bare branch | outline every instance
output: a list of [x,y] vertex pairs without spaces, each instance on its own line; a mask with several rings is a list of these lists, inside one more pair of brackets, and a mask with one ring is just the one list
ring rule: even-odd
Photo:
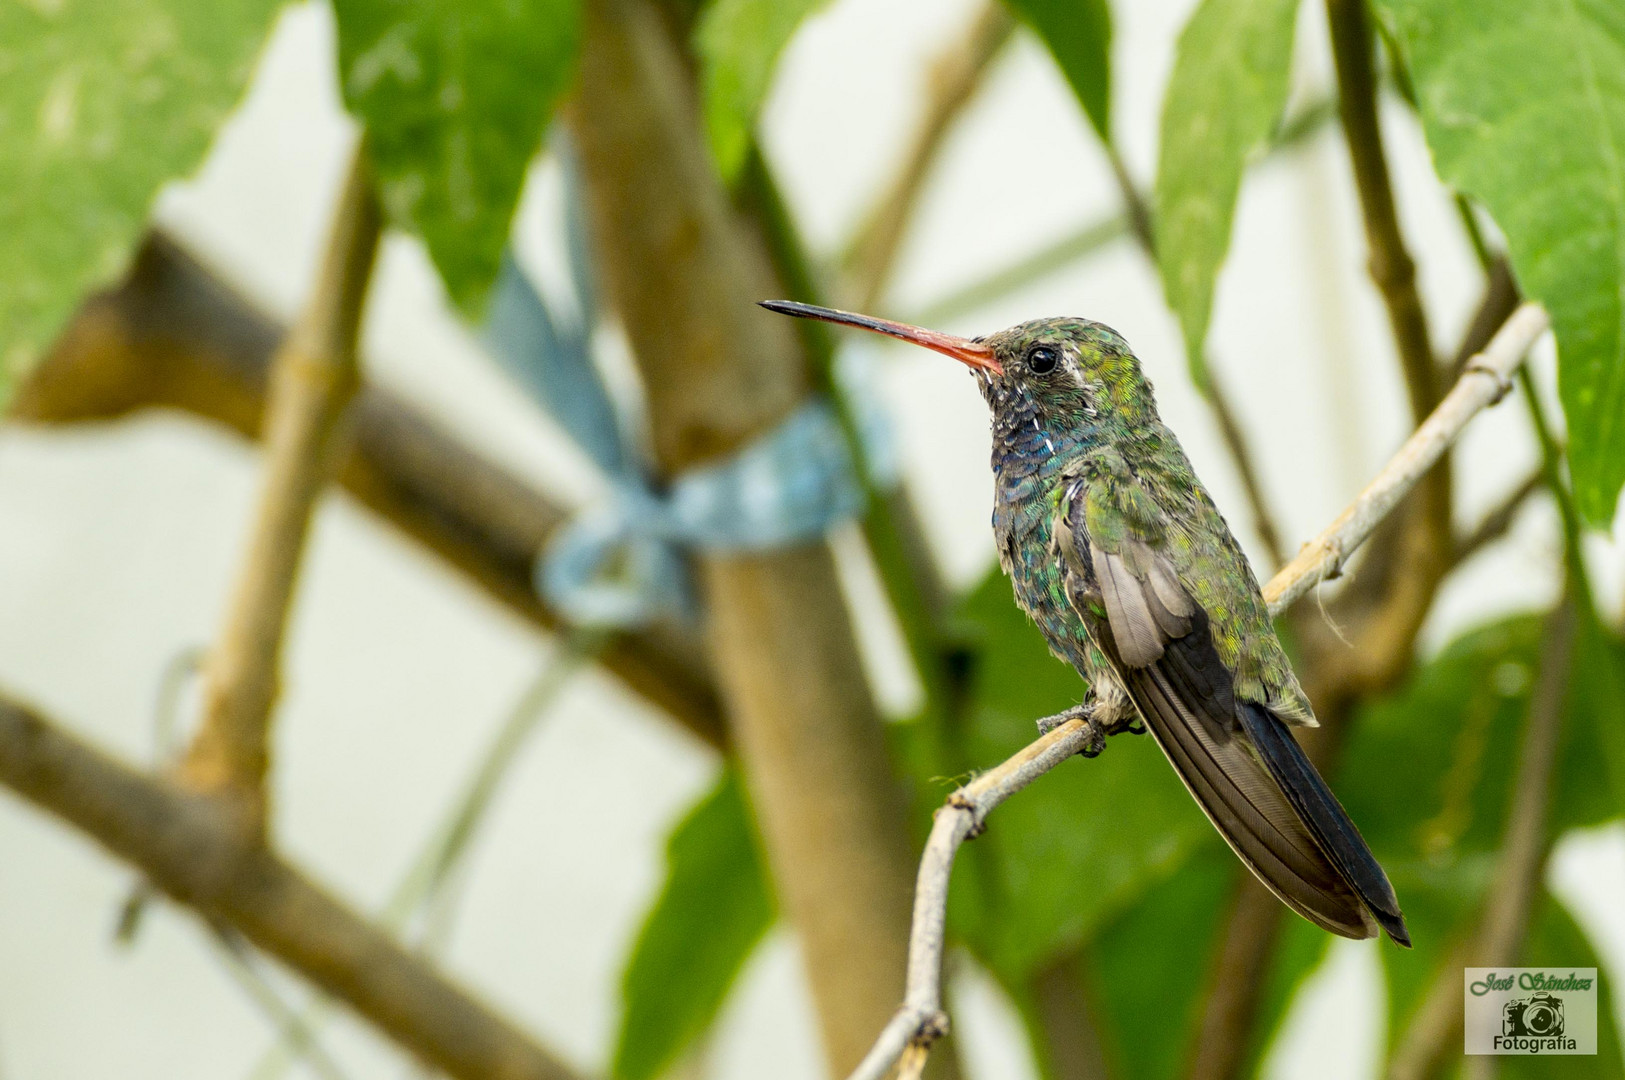
[[1309,543],[1263,590],[1273,613],[1279,613],[1319,583],[1336,576],[1358,546],[1442,456],[1466,422],[1482,408],[1500,399],[1510,388],[1512,375],[1535,342],[1549,327],[1549,316],[1538,304],[1527,303],[1519,307],[1480,354],[1465,365],[1462,378],[1370,484],[1321,535]]
[[[1087,719],[1063,713],[1056,727],[1017,754],[954,792],[937,814],[918,869],[904,1002],[849,1080],[880,1080],[911,1046],[922,1052],[948,1029],[948,1020],[941,1003],[941,979],[948,889],[953,860],[961,843],[981,831],[990,812],[1007,798],[1077,752],[1097,745],[1105,733]],[[1263,588],[1273,616],[1279,616],[1285,608],[1335,571],[1440,457],[1470,419],[1505,393],[1512,373],[1550,322],[1540,306],[1527,303],[1500,329],[1484,352],[1467,364],[1460,381],[1359,497],[1314,541]]]
[[1484,547],[1502,538],[1530,498],[1544,487],[1545,479],[1543,471],[1537,468],[1521,481],[1469,531],[1455,540],[1450,561],[1454,565],[1465,561]]
[[1373,36],[1363,0],[1326,0],[1339,92],[1339,105],[1366,229],[1371,275],[1383,297],[1405,377],[1414,420],[1419,423],[1432,409],[1438,397],[1437,374],[1425,315],[1416,286],[1415,267],[1400,230],[1378,116],[1377,82],[1373,62]]
[[387,1036],[429,1064],[463,1080],[574,1080],[573,1072],[517,1028],[314,883],[240,828],[215,800],[132,770],[17,703],[0,698],[0,781],[32,803],[81,829],[115,856],[139,868],[155,886],[209,921],[225,925],[326,992],[343,1000]]
[[858,310],[871,310],[880,303],[919,194],[952,125],[976,93],[992,63],[1012,35],[1015,24],[1003,2],[991,0],[976,15],[964,39],[937,58],[931,69],[928,100],[921,123],[896,177],[856,234],[842,260],[851,282],[848,287]]
[[204,712],[201,730],[183,766],[183,776],[200,790],[217,793],[229,790],[244,797],[255,828],[263,828],[268,729],[278,687],[282,639],[312,515],[330,473],[343,417],[359,383],[356,345],[362,310],[381,231],[381,215],[363,147],[358,147],[338,202],[321,270],[308,305],[273,362],[273,387],[265,431],[266,473],[252,535],[222,633],[205,662]]
[[[158,407],[182,409],[254,438],[263,425],[272,353],[285,334],[282,328],[216,272],[159,231],[148,236],[123,283],[86,301],[43,362],[32,370],[11,403],[8,419],[45,424],[98,422]],[[339,446],[336,480],[362,504],[433,553],[487,597],[544,631],[559,628],[557,617],[536,596],[531,576],[535,556],[570,513],[529,483],[489,460],[416,406],[389,390],[363,380],[350,409],[351,436]],[[662,624],[621,634],[599,655],[601,664],[698,738],[720,750],[728,741],[703,644],[675,627]]]

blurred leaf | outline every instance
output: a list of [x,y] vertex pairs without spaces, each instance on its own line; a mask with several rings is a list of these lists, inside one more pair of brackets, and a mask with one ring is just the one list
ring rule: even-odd
[[[1333,788],[1380,860],[1449,863],[1465,855],[1496,850],[1500,842],[1545,620],[1521,614],[1464,634],[1416,671],[1399,691],[1366,707],[1350,740]],[[1577,654],[1573,667],[1552,809],[1553,830],[1598,823],[1619,815],[1622,807],[1612,794],[1602,742],[1617,725],[1597,703],[1613,700],[1597,680],[1607,672]],[[1409,919],[1411,906],[1402,890],[1399,897]]]
[[[1518,1055],[1500,1058],[1501,1075],[1509,1080],[1542,1078],[1618,1080],[1625,1075],[1625,1061],[1622,1057],[1619,1034],[1611,996],[1609,973],[1602,969],[1598,985],[1597,1024],[1597,1055],[1577,1055],[1564,1058]],[[1605,968],[1593,945],[1567,909],[1556,897],[1546,894],[1537,912],[1523,955],[1523,964]]]
[[14,379],[28,369],[84,293],[120,273],[162,183],[195,169],[245,85],[279,0],[253,0],[224,6],[192,0],[103,0],[97,3],[0,3],[0,237],[0,405]]
[[527,167],[539,148],[551,110],[570,80],[579,33],[578,0],[506,0],[502,3],[466,3],[455,0],[335,0],[341,80],[346,105],[365,124],[383,201],[395,221],[421,234],[453,300],[470,317],[479,315],[498,271]]
[[1384,865],[1400,900],[1413,942],[1412,950],[1385,947],[1379,950],[1388,989],[1388,1022],[1386,1028],[1390,1052],[1405,1033],[1440,967],[1466,935],[1477,928],[1479,907],[1494,869],[1493,853],[1477,853],[1446,862],[1429,863],[1388,859]]
[[1111,37],[1112,31],[1110,11],[1105,0],[1008,0],[1011,7],[1044,41],[1080,102],[1092,125],[1103,140],[1110,140]]
[[1547,305],[1560,347],[1559,384],[1569,430],[1573,482],[1581,511],[1593,524],[1608,526],[1625,473],[1625,8],[1615,0],[1377,0],[1406,56],[1429,146],[1443,181],[1483,202],[1503,231],[1522,291]]
[[1218,929],[1242,870],[1231,852],[1217,840],[1198,849],[1174,875],[1148,889],[1135,903],[1104,921],[1085,954],[1092,982],[1090,1000],[1095,1003],[1095,1020],[1113,1076],[1123,1080],[1174,1080],[1188,1063],[1191,1041]]
[[1577,726],[1594,734],[1596,751],[1603,762],[1612,792],[1612,805],[1615,814],[1625,814],[1625,719],[1625,643],[1600,624],[1595,615],[1589,614],[1581,621],[1575,647],[1575,674],[1569,705]]
[[703,111],[713,156],[721,175],[730,181],[737,176],[745,160],[756,115],[768,93],[778,58],[803,20],[828,0],[712,0],[700,17],[694,42],[702,64]]
[[1289,86],[1297,0],[1204,0],[1180,36],[1163,106],[1156,190],[1157,251],[1165,293],[1182,326],[1192,376],[1199,386],[1206,386],[1203,346],[1209,323],[1216,279],[1227,252],[1241,178],[1250,158],[1265,148],[1285,107]]
[[[1389,1049],[1407,1030],[1415,1012],[1457,943],[1478,928],[1480,907],[1490,878],[1493,859],[1485,854],[1444,867],[1399,867],[1393,881],[1405,899],[1407,915],[1417,947],[1411,951],[1384,947],[1379,953],[1385,967],[1389,993]],[[1520,966],[1550,964],[1580,967],[1603,967],[1592,944],[1558,899],[1542,890],[1519,961]],[[1506,1077],[1573,1076],[1617,1079],[1625,1073],[1607,978],[1602,979],[1598,1005],[1598,1055],[1548,1059],[1511,1056],[1498,1059]]]
[[736,774],[730,769],[673,831],[667,845],[667,879],[642,928],[622,978],[623,1017],[614,1053],[612,1075],[619,1080],[644,1080],[659,1075],[712,1024],[744,962],[772,924],[775,910],[745,798]]
[[[1069,762],[1012,799],[991,819],[988,833],[963,849],[949,904],[955,930],[1006,985],[1019,986],[1039,965],[1090,938],[1104,920],[1132,905],[1148,889],[1179,867],[1193,849],[1212,840],[1214,834],[1150,738],[1116,736],[1099,759]],[[964,730],[950,733],[956,769],[984,768],[1001,761],[1036,737],[1035,721],[1079,702],[1086,686],[1070,666],[1052,657],[1035,627],[1016,606],[1007,580],[996,570],[962,604],[959,616],[980,649],[968,690]]]

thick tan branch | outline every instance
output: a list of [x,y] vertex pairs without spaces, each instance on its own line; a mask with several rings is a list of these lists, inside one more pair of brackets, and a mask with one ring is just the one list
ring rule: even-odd
[[[963,841],[981,831],[990,812],[1011,795],[1102,737],[1089,720],[1071,717],[1009,759],[953,793],[938,813],[918,871],[904,1002],[850,1080],[877,1080],[912,1047],[916,1061],[949,1026],[941,1005],[941,977],[948,888],[954,856]],[[1439,458],[1471,418],[1502,395],[1525,354],[1549,324],[1546,314],[1537,304],[1521,307],[1479,356],[1469,363],[1455,388],[1350,507],[1263,588],[1273,616],[1279,616],[1289,604],[1335,571]]]
[[[815,541],[757,553],[702,552],[697,558],[705,591],[709,636],[733,734],[779,896],[798,933],[832,1073],[850,1069],[897,999],[907,947],[910,864],[906,809],[864,675],[828,545]],[[743,226],[712,168],[701,137],[690,74],[647,0],[590,0],[585,4],[579,89],[571,110],[606,289],[626,329],[647,392],[655,458],[667,475],[731,452],[800,405],[812,385],[794,324],[758,309],[754,301],[775,294],[773,268],[759,237]]]
[[344,413],[358,386],[357,343],[361,314],[381,231],[381,213],[363,148],[358,148],[336,209],[321,270],[308,305],[273,361],[273,383],[265,436],[265,477],[251,537],[221,635],[206,660],[202,727],[184,765],[183,776],[202,791],[220,792],[230,789],[248,798],[263,826],[263,782],[268,760],[268,728],[278,689],[282,641],[311,518],[330,473]]
[[896,177],[858,231],[842,261],[849,281],[850,303],[858,310],[874,310],[881,300],[918,197],[954,121],[974,97],[992,63],[1013,34],[1014,21],[1003,3],[991,0],[977,13],[965,37],[937,59],[931,70],[926,110]]
[[16,703],[0,698],[0,781],[31,802],[81,829],[114,855],[140,869],[153,884],[206,919],[224,924],[328,993],[343,1000],[387,1036],[429,1064],[463,1080],[572,1080],[573,1072],[517,1029],[242,831],[216,801],[140,773],[116,761]]

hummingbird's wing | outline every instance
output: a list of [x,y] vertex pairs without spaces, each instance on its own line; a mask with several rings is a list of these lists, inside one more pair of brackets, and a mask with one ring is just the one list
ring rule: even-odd
[[1398,944],[1410,944],[1392,887],[1368,847],[1280,719],[1262,704],[1236,699],[1233,675],[1214,647],[1208,615],[1180,582],[1179,572],[1167,554],[1130,535],[1118,537],[1111,552],[1075,524],[1085,520],[1084,492],[1079,490],[1055,518],[1053,540],[1064,562],[1068,598],[1109,660],[1153,736],[1198,804],[1247,867],[1288,906],[1324,929],[1353,939],[1374,936],[1381,925]]

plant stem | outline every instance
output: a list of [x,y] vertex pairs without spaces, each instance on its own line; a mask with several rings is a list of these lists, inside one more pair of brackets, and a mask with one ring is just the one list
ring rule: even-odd
[[331,472],[345,412],[359,384],[357,346],[360,318],[381,231],[381,216],[363,146],[358,148],[337,204],[321,269],[307,306],[273,361],[272,392],[266,420],[264,482],[255,522],[224,627],[205,664],[203,725],[182,767],[182,777],[199,791],[236,796],[247,812],[249,828],[263,832],[269,727],[279,686],[282,643],[312,516]]
[[840,261],[851,304],[858,310],[874,310],[880,304],[919,195],[949,131],[982,84],[990,67],[1012,35],[1016,23],[1002,2],[988,0],[973,19],[964,38],[936,59],[931,69],[926,109],[897,175],[854,236]]

